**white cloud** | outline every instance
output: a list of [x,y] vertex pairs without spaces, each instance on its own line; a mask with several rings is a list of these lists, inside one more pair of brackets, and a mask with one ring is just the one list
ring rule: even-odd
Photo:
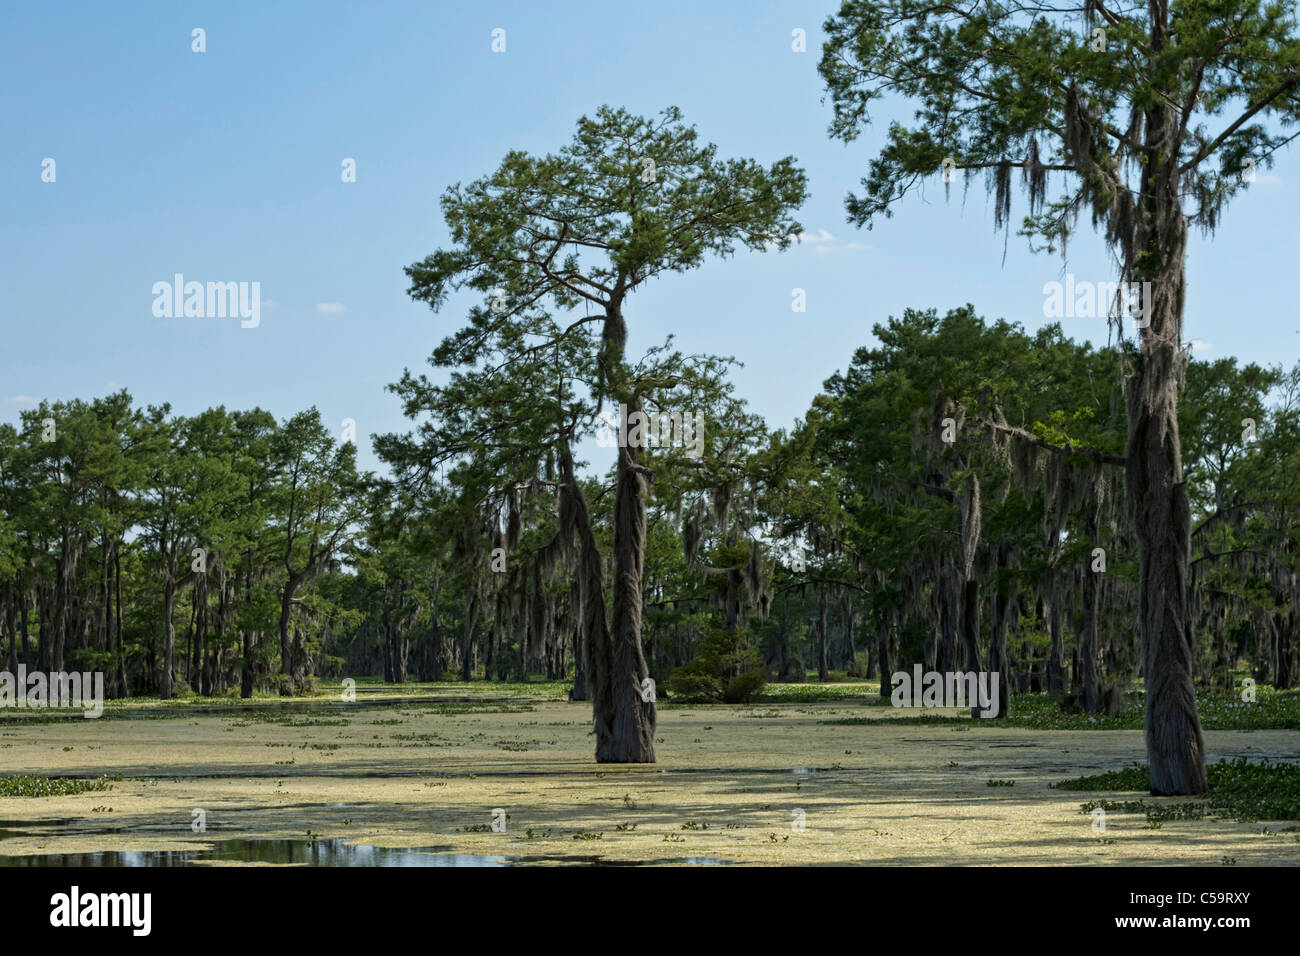
[[874,248],[870,245],[854,241],[844,242],[837,239],[834,235],[824,228],[820,228],[813,232],[806,232],[800,233],[793,237],[801,244],[812,245],[814,254],[822,256],[846,252],[870,251]]
[[317,311],[325,313],[339,313],[347,311],[347,307],[343,303],[337,302],[319,302],[314,305]]
[[8,404],[30,405],[35,406],[40,404],[40,400],[32,396],[24,395],[18,395],[0,398],[0,402]]
[[823,228],[814,233],[800,233],[798,237],[800,242],[814,243],[825,242],[834,242],[834,236]]
[[1191,350],[1196,351],[1204,351],[1212,348],[1211,344],[1207,342],[1199,340],[1193,340],[1188,343]]
[[[874,250],[873,246],[857,242],[843,242],[837,239],[834,235],[824,228],[820,228],[815,231],[792,234],[788,237],[799,245],[811,245],[815,254],[822,255],[840,252],[861,251]],[[773,240],[767,240],[766,246],[769,250],[777,248],[777,242]]]
[[873,249],[871,245],[858,242],[848,242],[846,243],[832,243],[815,247],[814,252],[818,255],[829,255],[844,252],[869,251]]

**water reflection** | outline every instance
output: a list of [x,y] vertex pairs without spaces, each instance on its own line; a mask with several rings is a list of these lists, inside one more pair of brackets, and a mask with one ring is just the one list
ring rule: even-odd
[[596,856],[571,857],[562,855],[513,857],[452,852],[439,848],[389,848],[348,842],[340,838],[328,839],[320,838],[313,841],[281,839],[227,839],[205,849],[171,851],[98,851],[86,853],[54,853],[24,856],[0,856],[0,867],[174,867],[215,861],[285,865],[383,867],[496,867],[548,863],[578,865],[633,866],[650,865],[728,865],[731,861],[705,856],[693,856],[637,861],[609,860]]
[[318,839],[314,841],[277,839],[236,839],[222,841],[209,848],[198,850],[164,851],[101,851],[86,853],[58,853],[16,857],[0,856],[0,867],[170,867],[212,861],[290,865],[329,866],[506,866],[506,857],[434,851],[422,848],[388,848],[347,842],[343,839]]

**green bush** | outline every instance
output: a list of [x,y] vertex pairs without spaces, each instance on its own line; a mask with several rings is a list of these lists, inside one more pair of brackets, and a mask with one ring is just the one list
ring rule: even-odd
[[768,674],[759,654],[748,642],[744,632],[729,633],[712,623],[706,632],[699,651],[693,661],[676,668],[668,682],[668,690],[673,697],[691,701],[738,703],[751,702],[762,690],[768,681]]
[[677,668],[668,682],[669,693],[675,699],[691,702],[696,701],[716,701],[722,699],[722,688],[720,680],[709,674],[703,673],[697,665],[698,660]]
[[723,702],[728,703],[746,703],[751,701],[761,693],[767,682],[768,676],[766,669],[760,666],[745,671],[726,682],[723,689]]

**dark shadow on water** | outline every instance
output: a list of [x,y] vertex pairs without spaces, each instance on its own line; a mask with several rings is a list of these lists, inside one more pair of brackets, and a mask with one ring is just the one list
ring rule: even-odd
[[235,839],[223,841],[203,850],[165,851],[102,851],[87,853],[59,853],[17,857],[0,856],[0,867],[172,867],[212,861],[320,866],[506,866],[506,857],[446,852],[422,848],[388,848],[349,843],[342,839],[293,840],[277,839]]
[[233,839],[222,841],[204,850],[162,851],[100,851],[88,853],[59,853],[25,856],[0,856],[0,867],[174,867],[214,861],[284,865],[382,867],[500,867],[543,863],[628,866],[685,864],[690,865],[727,865],[730,861],[701,856],[658,859],[647,862],[606,860],[597,856],[576,857],[546,856],[511,857],[450,852],[440,848],[388,848],[347,842],[343,839],[292,840],[280,839]]

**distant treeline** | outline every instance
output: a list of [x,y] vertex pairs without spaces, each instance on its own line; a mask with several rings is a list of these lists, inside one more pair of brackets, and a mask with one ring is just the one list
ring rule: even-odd
[[[723,388],[700,405],[709,422],[699,460],[673,449],[645,450],[649,481],[642,601],[643,639],[650,673],[677,686],[723,697],[730,681],[757,670],[769,678],[881,676],[920,661],[933,670],[1000,670],[1011,689],[1068,692],[1086,709],[1111,712],[1125,704],[1141,666],[1132,624],[1136,603],[1133,534],[1124,504],[1124,403],[1116,393],[1118,352],[1073,343],[1052,325],[1033,335],[962,308],[947,315],[913,312],[876,329],[877,346],[860,349],[791,431],[769,431]],[[507,468],[467,446],[442,468],[411,466],[421,446],[410,436],[381,436],[376,444],[395,467],[393,481],[357,473],[353,444],[337,439],[313,408],[282,422],[262,410],[175,415],[166,407],[138,408],[123,391],[95,401],[45,402],[0,429],[0,645],[9,669],[104,670],[110,695],[308,692],[317,676],[411,680],[569,678],[582,698],[590,580],[601,580],[604,605],[612,602],[610,475],[575,480],[587,510],[597,578],[583,573],[584,548],[563,540],[567,449],[536,441]],[[1229,688],[1239,667],[1283,688],[1299,683],[1300,365],[1286,372],[1225,360],[1189,362],[1180,414],[1192,527],[1196,673],[1203,684]]]

